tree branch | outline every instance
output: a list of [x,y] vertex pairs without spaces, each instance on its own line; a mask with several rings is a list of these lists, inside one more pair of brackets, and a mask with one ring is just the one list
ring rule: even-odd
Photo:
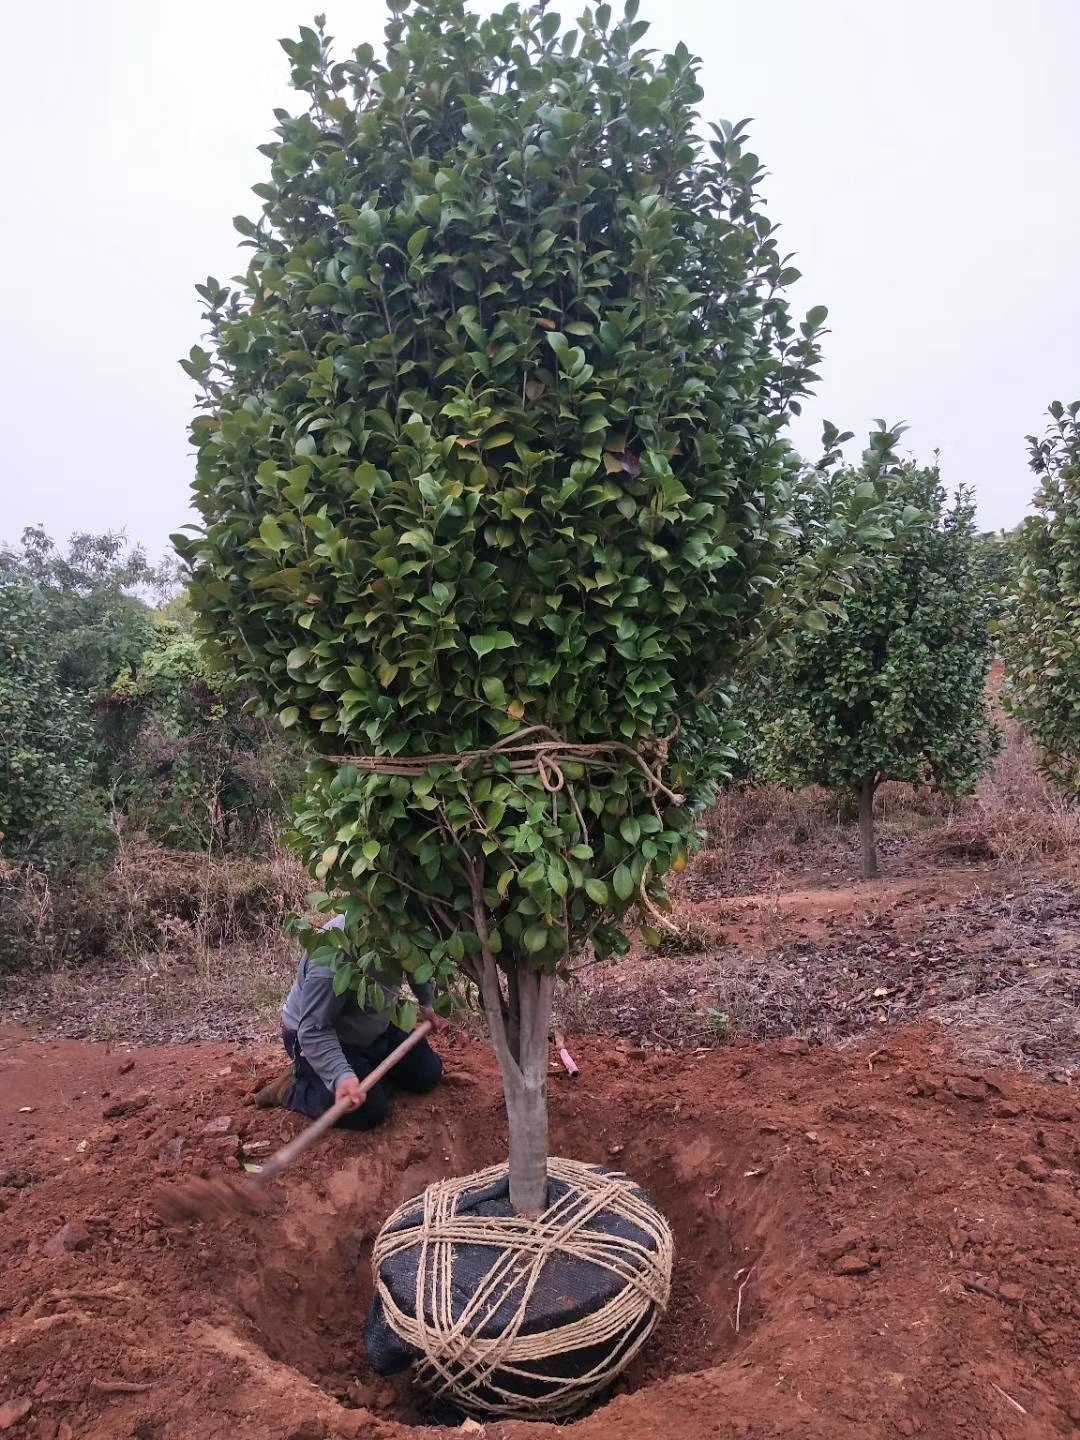
[[505,1076],[512,1082],[520,1083],[522,1076],[520,1067],[509,1046],[504,1006],[495,956],[490,947],[490,940],[480,867],[466,856],[465,865],[472,898],[474,925],[481,945],[482,965],[480,972],[480,989],[493,1048]]

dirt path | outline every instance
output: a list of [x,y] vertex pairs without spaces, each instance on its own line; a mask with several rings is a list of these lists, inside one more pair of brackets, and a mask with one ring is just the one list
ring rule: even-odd
[[[568,1430],[489,1424],[489,1440],[650,1440],[706,1436],[839,1440],[919,1435],[935,1440],[1026,1440],[1074,1433],[1080,1421],[1080,1134],[1074,1090],[958,1064],[936,1030],[911,1029],[842,1053],[784,1042],[670,1056],[648,1055],[602,1037],[580,1038],[581,1081],[551,1076],[554,1151],[624,1168],[649,1189],[673,1222],[678,1242],[674,1299],[665,1323],[612,1402]],[[400,1100],[387,1128],[368,1137],[337,1135],[286,1184],[279,1212],[262,1222],[167,1231],[154,1216],[149,1197],[163,1177],[236,1168],[242,1144],[254,1153],[294,1132],[292,1117],[253,1110],[244,1097],[277,1059],[268,1052],[220,1045],[114,1050],[77,1041],[44,1042],[10,1029],[0,1035],[0,1431],[39,1440],[321,1440],[350,1436],[402,1440],[430,1418],[405,1382],[379,1382],[366,1369],[359,1337],[369,1293],[367,1262],[371,1237],[391,1207],[438,1175],[462,1172],[501,1157],[504,1125],[495,1070],[484,1048],[459,1038],[446,1047],[450,1083],[429,1098]]]
[[[839,926],[857,921],[868,925],[888,916],[910,931],[924,927],[928,911],[944,910],[974,895],[1001,893],[1015,887],[1016,876],[984,865],[954,867],[911,875],[889,876],[870,881],[827,885],[813,884],[733,896],[719,896],[711,892],[708,882],[690,871],[682,887],[693,907],[694,919],[700,924],[714,923],[724,928],[727,943],[749,948],[822,937]],[[1066,867],[1056,867],[1047,874],[1055,876]]]

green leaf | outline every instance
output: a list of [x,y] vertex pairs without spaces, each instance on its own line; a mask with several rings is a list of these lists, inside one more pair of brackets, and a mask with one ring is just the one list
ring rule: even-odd
[[290,706],[282,710],[278,716],[279,723],[283,729],[288,729],[294,726],[300,718],[300,709],[296,706]]
[[804,613],[802,617],[802,623],[805,628],[816,633],[823,633],[828,631],[829,627],[828,615],[819,610],[811,610]]
[[374,861],[381,851],[381,843],[372,839],[365,842],[362,848],[362,855],[369,861]]
[[512,634],[506,631],[496,631],[470,637],[470,646],[480,658],[493,651],[501,649],[512,648],[516,643]]
[[636,846],[641,838],[641,825],[635,818],[625,818],[620,824],[620,833],[623,839],[631,846]]
[[549,938],[549,932],[546,926],[540,925],[534,925],[525,930],[523,938],[526,949],[531,953],[537,953],[547,946]]
[[260,537],[265,545],[272,550],[282,550],[290,544],[289,540],[274,517],[266,515],[261,522],[259,529]]
[[423,249],[431,231],[431,226],[425,226],[411,233],[406,246],[409,257],[415,259]]
[[628,901],[634,892],[634,884],[631,872],[626,864],[620,864],[615,870],[612,881],[615,892],[618,898],[623,901]]
[[603,881],[593,878],[587,878],[584,887],[589,898],[596,904],[606,907],[610,902],[610,895],[608,887]]

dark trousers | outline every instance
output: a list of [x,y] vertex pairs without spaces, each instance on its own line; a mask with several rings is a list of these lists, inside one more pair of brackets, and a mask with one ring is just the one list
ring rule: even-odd
[[[437,1085],[443,1073],[442,1061],[424,1038],[403,1057],[388,1074],[369,1091],[365,1103],[338,1121],[340,1127],[355,1130],[368,1130],[386,1119],[390,1106],[390,1085],[412,1093],[426,1093]],[[294,1080],[285,1102],[287,1108],[313,1119],[318,1118],[334,1103],[335,1096],[301,1054],[296,1032],[283,1029],[282,1037],[285,1048],[294,1065]],[[392,1025],[370,1046],[363,1049],[345,1044],[342,1048],[348,1063],[361,1081],[398,1045],[406,1038],[405,1032]]]

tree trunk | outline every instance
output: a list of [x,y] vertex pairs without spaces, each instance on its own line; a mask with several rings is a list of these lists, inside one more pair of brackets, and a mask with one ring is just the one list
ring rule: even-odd
[[490,947],[487,914],[478,872],[473,873],[473,917],[482,952],[479,980],[489,1033],[501,1073],[509,1127],[509,1166],[510,1200],[516,1214],[539,1215],[547,1206],[548,1122],[546,1085],[549,1059],[549,1042],[555,975],[516,965],[507,978],[507,990],[504,996],[495,956]]
[[554,984],[554,976],[528,971],[518,974],[517,990],[522,1002],[520,1033],[522,1043],[516,1065],[501,1066],[509,1129],[509,1167],[511,1204],[517,1214],[540,1214],[547,1204],[548,1119],[546,1086],[549,1054],[549,1034]]
[[858,788],[858,805],[864,879],[877,878],[879,873],[876,846],[874,814],[874,801],[877,785],[876,778],[867,778],[862,781]]

